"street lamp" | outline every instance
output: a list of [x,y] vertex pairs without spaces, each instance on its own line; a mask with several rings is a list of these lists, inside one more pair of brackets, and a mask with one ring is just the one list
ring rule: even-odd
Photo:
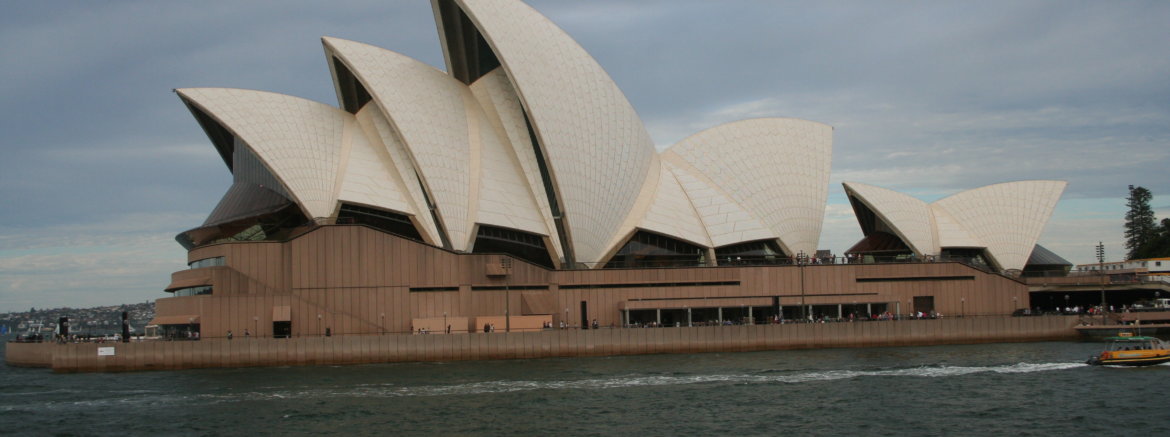
[[321,314],[317,314],[317,321],[318,329],[317,329],[319,337],[321,335],[321,331],[320,327],[322,316]]
[[808,320],[807,310],[805,296],[806,292],[805,288],[804,265],[802,261],[804,255],[803,251],[800,251],[797,256],[797,262],[800,279],[801,307],[802,322],[807,322]]
[[259,337],[258,324],[258,316],[254,315],[253,319],[254,321],[254,325],[253,334],[258,337]]
[[[1106,324],[1106,316],[1105,312],[1107,307],[1106,305],[1105,286],[1105,280],[1100,281],[1101,287],[1101,303],[1102,325]],[[1096,253],[1099,263],[1099,272],[1103,275],[1104,248],[1103,243],[1099,241],[1099,243],[1096,248]]]

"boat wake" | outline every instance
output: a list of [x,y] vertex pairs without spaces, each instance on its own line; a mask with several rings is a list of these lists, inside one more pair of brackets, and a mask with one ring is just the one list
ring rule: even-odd
[[404,385],[393,383],[380,383],[328,386],[306,386],[295,388],[276,386],[243,391],[215,392],[181,395],[154,393],[121,393],[101,398],[51,403],[51,409],[91,408],[110,404],[125,405],[148,403],[153,406],[172,404],[187,405],[250,402],[363,398],[437,397],[536,391],[593,390],[708,384],[796,384],[864,378],[942,378],[984,373],[1013,374],[1059,371],[1088,366],[1082,363],[1019,363],[1010,365],[974,367],[954,366],[929,366],[867,370],[772,370],[753,373],[705,374],[633,374],[599,378],[568,380],[497,380],[454,384]]
[[403,397],[489,394],[544,390],[599,390],[644,387],[716,383],[747,384],[791,384],[873,377],[915,377],[934,378],[960,376],[981,373],[1016,374],[1065,370],[1088,366],[1082,363],[1021,363],[1010,365],[978,367],[942,366],[928,366],[909,368],[874,370],[845,370],[764,372],[756,374],[656,375],[628,375],[592,379],[543,381],[515,380],[488,381],[449,385],[403,386],[388,384],[372,384],[333,390],[313,389],[302,391],[282,391],[267,393],[242,393],[230,395],[236,397],[286,399],[332,397]]

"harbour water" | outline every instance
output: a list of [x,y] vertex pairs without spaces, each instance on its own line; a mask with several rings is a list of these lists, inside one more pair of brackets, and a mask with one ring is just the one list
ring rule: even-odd
[[1101,343],[1055,342],[954,346],[694,354],[502,361],[200,370],[111,374],[54,374],[44,369],[0,368],[0,435],[409,435],[763,435],[844,435],[1170,435],[1170,413],[1164,398],[1170,387],[1170,364],[1141,368],[1103,368],[1084,365],[1086,357],[1100,350]]

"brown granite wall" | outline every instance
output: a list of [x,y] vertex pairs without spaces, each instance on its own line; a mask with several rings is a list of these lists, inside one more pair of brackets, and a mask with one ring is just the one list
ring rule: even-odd
[[[977,317],[881,322],[628,329],[570,330],[552,330],[540,332],[436,335],[336,335],[331,337],[208,339],[200,341],[87,344],[8,344],[7,361],[14,365],[50,365],[57,372],[160,370],[197,368],[302,365],[327,365],[394,362],[471,360],[771,350],[818,348],[961,344],[1075,339],[1077,317]],[[98,356],[98,347],[115,347],[114,356]]]

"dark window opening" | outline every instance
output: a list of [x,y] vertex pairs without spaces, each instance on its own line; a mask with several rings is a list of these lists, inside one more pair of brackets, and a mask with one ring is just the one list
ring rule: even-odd
[[638,231],[613,257],[604,268],[676,267],[691,266],[701,266],[705,264],[705,250],[698,246],[676,239],[645,231]]
[[290,338],[292,333],[291,321],[273,321],[273,338]]
[[388,211],[349,204],[343,204],[340,208],[337,221],[340,224],[362,224],[392,234],[416,241],[424,241],[414,224],[408,216]]
[[452,245],[451,244],[445,228],[438,214],[437,206],[432,201],[428,192],[427,186],[423,182],[417,172],[415,175],[423,195],[427,206],[439,236],[442,247],[446,249],[451,249]]
[[765,265],[786,264],[790,263],[788,257],[779,247],[775,240],[760,240],[715,248],[716,260],[719,265]]
[[[586,284],[562,285],[558,288],[562,290],[581,289],[603,289],[626,288],[643,288],[666,287],[691,287],[714,286],[738,286],[742,283],[739,281],[712,281],[710,282],[674,282],[652,283],[624,283],[602,284]],[[636,299],[639,300],[656,300],[654,299]],[[669,298],[675,300],[686,298]],[[704,298],[695,298],[698,299],[706,299]]]
[[543,185],[553,219],[564,257],[565,268],[573,268],[575,263],[575,256],[570,243],[560,206],[549,169],[539,142],[527,112],[523,110],[523,115],[540,173]]
[[344,64],[340,59],[333,57],[333,64],[345,111],[355,114],[366,104],[373,99],[370,94],[356,77]]
[[448,54],[450,58],[452,76],[466,84],[470,84],[500,66],[498,58],[486,40],[472,21],[453,0],[439,0],[437,3]]
[[920,312],[926,315],[931,315],[935,311],[934,300],[934,296],[913,296],[913,306],[912,311],[916,312]]
[[210,267],[222,266],[226,265],[224,256],[217,256],[219,257],[214,257],[197,260],[189,263],[188,265],[190,269],[196,269]]
[[538,235],[517,230],[485,225],[480,225],[477,234],[472,253],[501,253],[511,255],[524,260],[550,269],[554,268],[551,257],[542,237]]
[[187,231],[176,236],[176,240],[185,248],[189,250],[204,245],[220,243],[246,241],[284,241],[297,230],[312,226],[312,222],[305,217],[296,205],[289,205],[284,208],[273,213],[202,227]]
[[943,249],[939,258],[940,261],[950,261],[959,262],[977,268],[984,270],[990,270],[993,266],[986,256],[983,248],[951,248],[947,249]]
[[932,281],[958,281],[975,280],[974,276],[926,276],[922,277],[885,277],[863,278],[856,278],[855,281],[860,283],[865,282],[909,282]]
[[234,167],[233,158],[235,146],[235,136],[226,128],[203,111],[184,99],[183,101],[213,144],[230,171],[234,171]]
[[211,295],[213,290],[211,286],[197,286],[195,287],[189,287],[172,290],[173,297],[184,297],[204,295]]
[[446,287],[413,287],[409,288],[409,292],[444,292],[459,291],[459,286],[448,286]]

